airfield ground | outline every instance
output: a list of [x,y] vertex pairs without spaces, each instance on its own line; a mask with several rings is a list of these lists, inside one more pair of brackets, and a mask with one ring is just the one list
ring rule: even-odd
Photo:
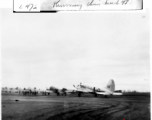
[[[2,120],[150,120],[150,96],[146,95],[146,96],[141,95],[135,96],[120,96],[108,98],[104,98],[100,96],[96,98],[92,96],[86,95],[80,98],[73,95],[73,96],[70,95],[66,97],[64,96],[58,96],[54,95],[48,96],[27,96],[12,94],[2,94]],[[19,100],[20,101],[15,101],[15,100]]]

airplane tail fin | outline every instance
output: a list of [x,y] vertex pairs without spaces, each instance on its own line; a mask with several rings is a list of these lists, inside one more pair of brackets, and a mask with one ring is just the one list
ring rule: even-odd
[[108,83],[106,87],[112,92],[116,91],[115,90],[115,84],[113,79],[111,79]]

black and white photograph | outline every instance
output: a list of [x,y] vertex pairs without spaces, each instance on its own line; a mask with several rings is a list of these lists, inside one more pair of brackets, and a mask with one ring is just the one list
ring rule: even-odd
[[151,109],[150,94],[150,27],[149,9],[129,12],[125,11],[121,12],[79,12],[75,13],[71,12],[65,13],[13,13],[12,9],[6,8],[0,8],[1,20],[1,81],[1,119],[4,120],[151,120],[150,109]]

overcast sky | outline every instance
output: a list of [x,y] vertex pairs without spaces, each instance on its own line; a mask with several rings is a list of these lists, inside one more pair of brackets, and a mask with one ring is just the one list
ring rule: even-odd
[[2,87],[35,87],[43,89],[53,86],[60,88],[64,87],[69,88],[73,88],[73,84],[76,85],[80,83],[101,88],[107,84],[110,79],[114,79],[116,85],[116,89],[144,91],[150,91],[150,57],[149,52],[150,48],[149,43],[150,43],[149,32],[149,17],[147,13],[85,13],[81,13],[50,14],[33,14],[21,13],[13,14],[11,10],[3,9],[1,11],[2,19],[1,23],[2,37],[1,48],[2,66]]

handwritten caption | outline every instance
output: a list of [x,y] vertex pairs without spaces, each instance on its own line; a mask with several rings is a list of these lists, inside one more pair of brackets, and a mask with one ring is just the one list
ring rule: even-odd
[[37,6],[31,3],[30,3],[26,5],[21,5],[20,4],[19,9],[27,9],[29,11],[38,9],[37,8]]
[[77,11],[86,10],[93,10],[116,9],[120,10],[123,9],[142,9],[142,0],[80,0],[61,0],[14,0],[15,7],[14,7],[16,11],[40,11],[38,12],[45,10],[45,11],[47,10],[51,11],[52,10],[61,10],[59,11],[66,10],[79,10]]
[[98,7],[102,5],[128,5],[126,4],[130,1],[128,0],[119,0],[115,1],[107,0],[104,2],[104,4],[99,1],[91,0],[92,1],[85,3],[87,4],[72,4],[66,3],[62,4],[64,3],[60,1],[62,0],[59,0],[53,3],[53,8],[57,8],[72,7],[78,7],[80,11],[84,5],[86,7],[94,6],[98,6]]

